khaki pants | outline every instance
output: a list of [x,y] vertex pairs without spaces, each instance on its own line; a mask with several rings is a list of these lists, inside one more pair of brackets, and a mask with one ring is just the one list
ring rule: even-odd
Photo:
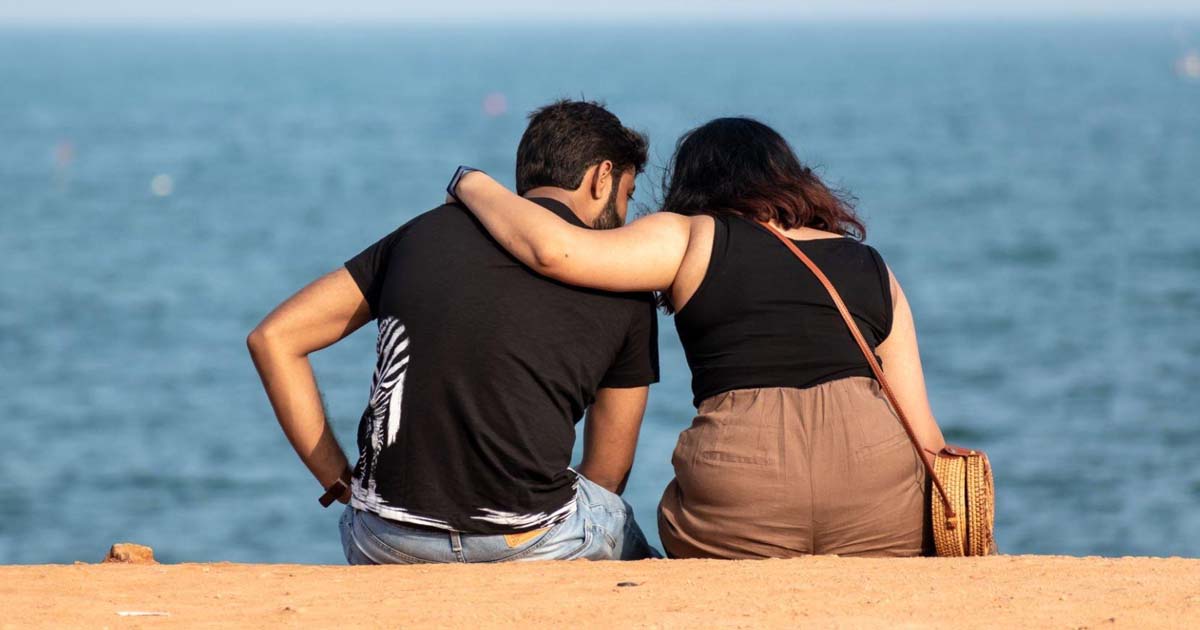
[[659,529],[664,548],[671,557],[754,558],[831,554],[851,556],[913,556],[922,554],[925,526],[925,473],[918,455],[873,378],[849,377],[805,389],[773,388],[730,391],[703,401],[691,427],[681,434],[672,458],[676,477],[666,488],[659,507]]

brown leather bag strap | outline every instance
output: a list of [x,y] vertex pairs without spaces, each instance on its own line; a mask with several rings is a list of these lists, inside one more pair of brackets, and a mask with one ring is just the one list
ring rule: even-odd
[[957,518],[948,495],[936,473],[927,453],[920,443],[914,431],[886,379],[882,369],[837,290],[821,269],[788,238],[767,222],[759,222],[778,239],[813,273],[828,292],[841,316],[869,365],[923,463],[928,475],[932,480],[942,498],[948,522],[956,523]]

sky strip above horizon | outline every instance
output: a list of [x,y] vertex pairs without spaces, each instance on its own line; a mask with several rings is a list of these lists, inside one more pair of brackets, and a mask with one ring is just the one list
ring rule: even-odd
[[604,23],[669,19],[695,20],[714,19],[851,19],[1000,18],[1162,16],[1200,16],[1200,3],[1195,0],[982,0],[970,3],[950,0],[914,0],[894,2],[883,0],[744,0],[740,2],[720,2],[713,0],[609,0],[600,4],[574,3],[551,0],[511,0],[502,3],[486,0],[460,0],[452,3],[373,0],[343,0],[336,3],[314,0],[249,0],[202,3],[180,0],[119,0],[103,3],[92,0],[42,0],[35,2],[0,0],[0,23],[83,24],[220,22],[227,23],[340,21],[345,22],[453,22],[539,20],[595,21]]

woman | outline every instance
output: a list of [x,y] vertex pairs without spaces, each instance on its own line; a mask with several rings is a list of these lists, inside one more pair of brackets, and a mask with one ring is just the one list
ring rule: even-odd
[[693,375],[692,388],[699,415],[680,437],[672,458],[677,477],[666,488],[659,507],[660,536],[671,557],[751,558],[827,554],[870,556],[910,556],[922,553],[926,490],[922,463],[828,295],[816,279],[760,222],[767,222],[794,241],[831,278],[878,358],[923,447],[933,452],[945,444],[928,403],[911,312],[901,288],[876,251],[861,242],[866,230],[850,205],[801,164],[785,140],[768,126],[747,118],[719,118],[689,132],[679,141],[666,182],[664,210],[612,231],[576,228],[476,171],[462,177],[453,191],[512,254],[541,274],[568,283],[613,291],[656,290],[676,316],[676,326]]

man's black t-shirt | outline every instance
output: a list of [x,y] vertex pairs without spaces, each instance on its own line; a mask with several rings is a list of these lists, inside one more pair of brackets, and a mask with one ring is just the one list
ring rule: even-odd
[[[386,518],[419,526],[487,534],[511,533],[541,528],[562,520],[574,512],[575,475],[569,468],[575,437],[574,427],[601,387],[639,387],[658,381],[657,328],[653,300],[649,294],[613,294],[568,286],[536,275],[502,249],[464,207],[445,205],[420,215],[344,264],[363,293],[378,324],[377,361],[369,404],[360,421],[358,440],[360,456],[354,471],[352,505]],[[584,225],[563,203],[540,198],[535,201],[575,225]]]

